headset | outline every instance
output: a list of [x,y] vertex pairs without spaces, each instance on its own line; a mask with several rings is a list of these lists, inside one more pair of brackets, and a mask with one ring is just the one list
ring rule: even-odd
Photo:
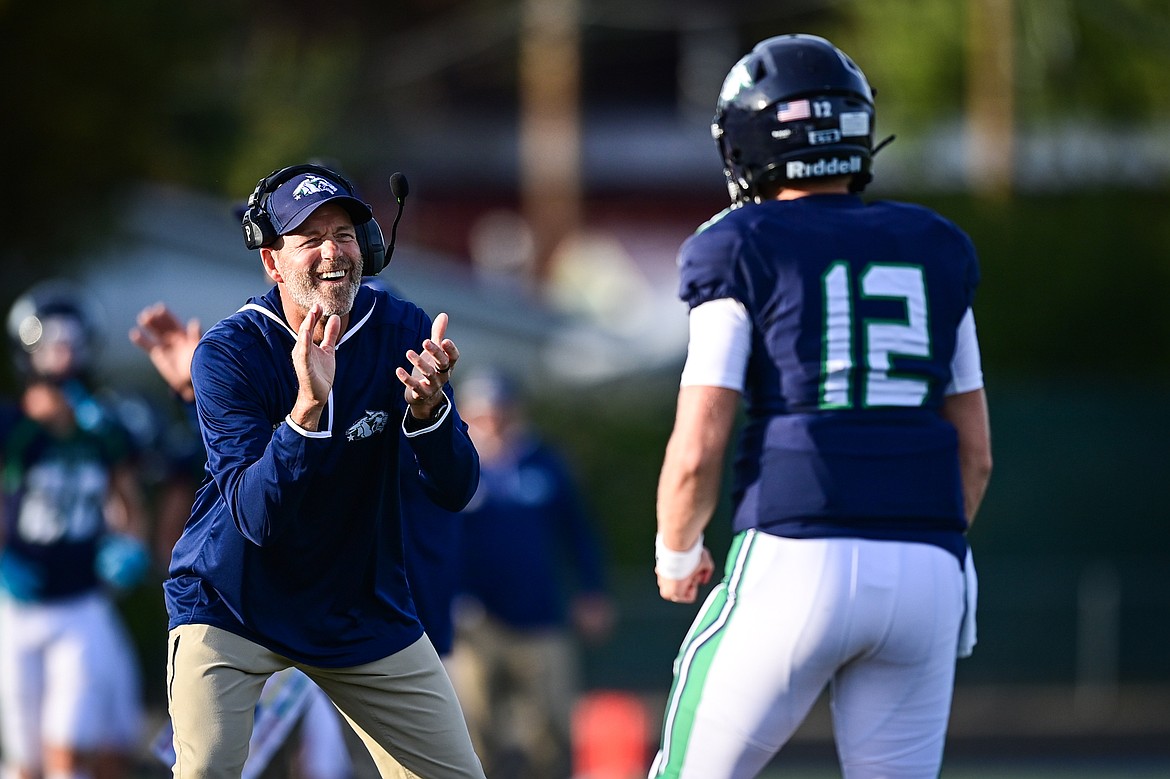
[[[298,174],[309,173],[319,175],[343,186],[351,197],[357,199],[355,187],[344,176],[324,166],[313,164],[301,164],[278,169],[259,181],[255,189],[248,199],[242,218],[242,228],[246,247],[251,250],[271,245],[279,236],[267,210],[268,199],[279,186]],[[381,229],[371,212],[371,219],[355,226],[356,236],[363,262],[362,276],[374,276],[388,265],[390,258]],[[399,200],[399,216],[403,204]]]

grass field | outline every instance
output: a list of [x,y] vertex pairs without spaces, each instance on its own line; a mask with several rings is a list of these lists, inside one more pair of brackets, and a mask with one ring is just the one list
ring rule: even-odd
[[[1063,761],[1000,761],[976,762],[956,761],[946,764],[941,774],[941,779],[1167,779],[1170,775],[1170,761],[1129,761],[1123,758],[1107,762],[1089,761],[1082,764],[1070,764]],[[840,779],[841,773],[837,768],[781,768],[777,767],[764,772],[758,779]]]
[[[959,765],[944,767],[940,779],[1167,779],[1170,775],[1170,763],[1159,765],[1133,766],[1129,767],[1094,765],[1081,766],[1049,765],[1014,766],[997,764],[989,765]],[[765,772],[758,779],[840,779],[841,773],[835,770],[791,770]]]
[[[1064,688],[964,688],[956,696],[941,779],[1170,779],[1170,690],[1150,684],[1119,690],[1111,707],[1087,718],[1076,704],[1075,692]],[[825,701],[820,700],[798,735],[759,779],[840,779]]]
[[[1116,712],[1093,728],[1071,716],[1074,708],[1067,693],[1059,690],[1033,690],[1026,694],[1015,694],[1005,690],[964,690],[959,698],[964,702],[953,718],[941,779],[1170,779],[1170,690],[1150,686],[1141,690],[1129,690],[1120,696]],[[831,738],[826,701],[821,700],[796,737],[761,775],[758,779],[842,779]],[[144,758],[133,779],[168,779],[171,773],[153,758]],[[378,779],[371,762],[358,758],[355,779]],[[350,747],[360,754],[360,745],[354,736]],[[657,694],[646,702],[651,708],[659,703]],[[645,768],[629,773],[634,779],[645,774]],[[165,715],[157,711],[158,726]]]
[[[941,774],[941,779],[1155,779],[1170,779],[1170,744],[1162,744],[1157,740],[1134,743],[1107,742],[1055,744],[1051,742],[1042,744],[995,739],[976,743],[949,745]],[[782,752],[759,779],[840,779],[841,775],[831,744],[816,744],[786,755]]]

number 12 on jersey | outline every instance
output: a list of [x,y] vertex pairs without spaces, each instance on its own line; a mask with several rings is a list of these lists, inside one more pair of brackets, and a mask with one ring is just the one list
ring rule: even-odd
[[[848,409],[857,407],[854,382],[860,382],[860,407],[891,406],[914,407],[923,405],[929,391],[929,382],[925,379],[897,375],[891,369],[894,356],[930,358],[931,348],[925,279],[922,267],[908,264],[871,263],[859,275],[856,286],[861,299],[883,299],[903,301],[906,313],[903,318],[857,317],[850,263],[838,261],[831,264],[822,277],[823,312],[822,357],[819,406],[823,409]],[[861,334],[861,343],[856,343],[855,333]]]

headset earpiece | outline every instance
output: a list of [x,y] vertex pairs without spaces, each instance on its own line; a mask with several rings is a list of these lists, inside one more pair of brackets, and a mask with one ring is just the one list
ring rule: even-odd
[[363,260],[362,276],[375,276],[389,264],[385,241],[380,227],[375,219],[371,218],[368,222],[356,227],[357,239]]
[[286,179],[307,166],[299,165],[276,170],[260,180],[248,199],[247,205],[242,218],[242,227],[246,248],[252,251],[271,244],[278,236],[265,207],[268,195]]
[[270,220],[263,211],[249,207],[245,212],[242,219],[242,225],[246,247],[250,250],[255,250],[270,244],[275,241],[277,237]]

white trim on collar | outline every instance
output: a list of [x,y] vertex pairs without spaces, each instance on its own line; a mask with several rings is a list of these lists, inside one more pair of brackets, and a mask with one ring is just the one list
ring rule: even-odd
[[239,313],[249,310],[255,311],[262,314],[280,325],[295,338],[297,334],[292,329],[287,322],[274,312],[267,308],[255,303],[247,303],[236,312]]
[[[256,303],[248,303],[238,309],[237,313],[249,310],[260,313],[282,326],[295,339],[298,335],[283,318],[273,311]],[[338,346],[344,343],[358,331],[371,317],[375,310],[377,302],[375,298],[368,312],[359,320],[351,325],[338,341]]]
[[377,300],[373,300],[369,311],[356,323],[352,323],[345,333],[338,342],[338,347],[342,344],[358,331],[371,317],[374,312]]

